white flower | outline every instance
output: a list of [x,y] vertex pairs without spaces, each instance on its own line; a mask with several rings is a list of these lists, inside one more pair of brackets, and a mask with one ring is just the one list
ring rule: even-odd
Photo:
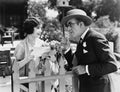
[[83,48],[83,53],[88,53],[88,51],[84,49]]
[[42,40],[37,38],[35,41],[35,43],[34,47],[42,47],[50,45],[46,42]]
[[61,43],[55,40],[54,40],[50,42],[50,45],[54,45],[59,44]]
[[85,41],[83,44],[83,47],[86,47],[87,46]]

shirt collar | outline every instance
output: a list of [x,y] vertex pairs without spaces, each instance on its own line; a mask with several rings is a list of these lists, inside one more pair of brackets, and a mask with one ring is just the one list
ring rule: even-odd
[[88,27],[87,29],[81,36],[82,39],[84,39],[84,38],[87,33],[89,29]]

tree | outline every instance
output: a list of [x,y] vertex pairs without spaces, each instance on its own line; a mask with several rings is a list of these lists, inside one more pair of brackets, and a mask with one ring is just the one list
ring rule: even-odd
[[[109,15],[110,20],[114,21],[119,20],[120,22],[120,0],[89,0],[86,2],[81,1],[83,0],[70,0],[69,4],[76,7],[77,8],[79,8],[85,10],[90,17],[92,15],[90,14],[94,11],[95,11],[97,15],[96,18],[97,19],[102,16]],[[56,4],[57,0],[48,0],[50,4],[50,8],[52,8],[56,7]]]
[[117,21],[115,20],[120,21],[120,0],[116,0],[116,2],[113,8],[113,10],[110,14],[110,19],[113,21]]
[[81,7],[83,3],[82,0],[70,0],[69,4],[76,7],[76,8],[80,8]]
[[52,9],[56,7],[57,1],[58,0],[48,0],[50,10],[51,9]]
[[28,12],[27,10],[29,18],[31,16],[37,17],[44,18],[46,14],[46,9],[45,11],[46,4],[40,2],[30,1],[28,5]]
[[119,20],[120,16],[120,9],[119,11],[120,7],[120,1],[118,0],[102,0],[102,1],[97,7],[95,10],[97,14],[97,18],[99,18],[101,16],[109,15],[110,20],[115,21],[115,20]]
[[[80,7],[81,3],[82,5],[82,0],[70,0],[69,5],[75,6],[76,7]],[[58,6],[56,6],[57,4],[57,0],[48,0],[49,5],[50,4],[49,8],[54,8]]]
[[[86,2],[86,3],[81,0],[70,0],[69,3],[70,6],[74,6],[72,8],[66,9],[66,8],[65,6],[64,12],[62,10],[58,9],[63,12],[61,13],[64,13],[65,16],[66,14],[66,12],[70,9],[75,8],[79,8],[85,10],[90,17],[91,15],[92,10],[93,12],[94,6],[97,4],[93,1],[90,1]],[[49,8],[56,8],[57,6],[56,7],[57,0],[48,0],[49,4],[50,2]],[[60,12],[60,19],[60,21],[63,14],[62,15]]]

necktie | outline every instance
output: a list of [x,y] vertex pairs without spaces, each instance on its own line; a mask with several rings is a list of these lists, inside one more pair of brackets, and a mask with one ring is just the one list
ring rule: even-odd
[[73,66],[73,67],[78,65],[78,62],[75,54],[74,54],[72,62]]

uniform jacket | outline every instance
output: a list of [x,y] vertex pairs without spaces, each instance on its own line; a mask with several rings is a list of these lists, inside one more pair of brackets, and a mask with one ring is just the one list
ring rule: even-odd
[[78,92],[110,92],[110,83],[109,78],[107,74],[108,74],[117,70],[116,63],[116,59],[112,51],[109,46],[109,44],[105,37],[101,34],[93,30],[89,29],[89,30],[82,41],[83,42],[79,42],[77,46],[76,51],[74,54],[72,54],[72,52],[70,49],[65,55],[65,57],[68,62],[69,66],[72,67],[72,65],[73,55],[76,55],[77,60],[77,64],[80,65],[88,65],[88,70],[90,75],[87,74],[79,75],[80,85],[80,91]]

